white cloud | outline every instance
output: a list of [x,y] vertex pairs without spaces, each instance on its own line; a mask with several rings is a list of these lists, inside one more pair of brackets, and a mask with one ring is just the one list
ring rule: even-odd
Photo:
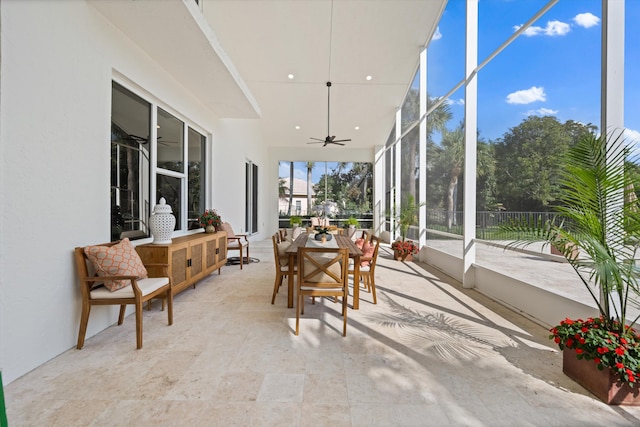
[[432,38],[432,41],[438,40],[442,38],[442,35],[439,29],[439,26],[438,26]]
[[590,13],[582,13],[575,16],[573,20],[577,25],[585,28],[589,28],[593,26],[597,26],[600,22],[600,18]]
[[538,87],[534,86],[528,89],[517,91],[507,95],[507,103],[512,104],[527,104],[538,101],[546,101],[546,95],[543,87]]
[[554,110],[545,108],[541,108],[536,110],[531,110],[525,113],[526,116],[533,116],[531,115],[540,116],[555,116],[558,112],[558,110]]
[[465,102],[462,98],[457,100],[453,99],[449,99],[445,100],[445,103],[448,105],[465,105]]
[[640,131],[629,129],[625,129],[624,134],[625,139],[628,143],[637,145],[640,144]]
[[628,144],[631,149],[631,155],[630,153],[631,160],[637,163],[640,159],[640,131],[630,129],[626,128],[624,132],[625,143]]
[[[570,24],[555,20],[557,21],[548,21],[546,27],[532,26],[528,27],[523,33],[523,35],[531,37],[540,35],[551,36],[563,36],[570,32],[571,27]],[[514,29],[516,31],[521,28],[521,24],[520,26],[515,26]]]

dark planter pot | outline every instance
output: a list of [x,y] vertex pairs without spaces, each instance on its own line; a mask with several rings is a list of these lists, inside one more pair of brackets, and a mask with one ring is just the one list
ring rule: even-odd
[[597,370],[597,364],[592,360],[578,360],[574,349],[569,349],[565,348],[563,351],[563,372],[598,398],[609,405],[619,405],[640,406],[640,387],[636,387],[632,388],[618,381],[618,377],[609,369]]
[[400,251],[394,250],[394,258],[395,260],[406,261],[413,261],[413,254],[405,254],[403,255],[398,252]]
[[332,234],[318,233],[315,235],[315,240],[320,241],[324,238],[328,241],[332,240]]

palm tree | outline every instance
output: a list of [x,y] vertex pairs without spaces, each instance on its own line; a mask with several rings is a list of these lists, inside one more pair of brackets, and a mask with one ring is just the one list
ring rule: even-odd
[[[463,121],[461,122],[455,130],[451,132],[443,131],[442,149],[438,161],[444,164],[448,171],[448,180],[446,196],[447,226],[449,232],[456,223],[455,212],[457,208],[457,198],[459,178],[462,173],[464,162],[465,134]],[[477,170],[477,176],[483,176],[489,174],[493,169],[495,161],[493,154],[489,146],[479,140],[476,152]]]
[[446,196],[447,222],[447,229],[451,230],[452,226],[456,225],[455,212],[457,204],[457,199],[458,179],[461,173],[464,160],[464,126],[461,122],[458,127],[452,132],[443,131],[443,136],[442,145],[444,149],[441,161],[448,165],[449,175],[449,179]]
[[[402,192],[416,196],[415,189],[416,173],[420,166],[418,160],[418,131],[409,133],[402,141],[402,147],[403,155],[410,164],[403,167],[402,174]],[[452,119],[452,113],[448,103],[442,102],[426,117],[426,134],[427,141],[431,141],[434,132],[439,131],[444,133],[446,130],[446,124]],[[403,130],[419,120],[420,119],[419,98],[419,90],[415,88],[410,89],[404,102],[402,112]],[[440,99],[431,97],[427,94],[427,110],[431,109]],[[418,164],[418,168],[414,167]]]
[[312,172],[313,168],[314,168],[315,164],[314,162],[307,162],[307,214],[310,214],[312,205],[311,196]]
[[292,204],[293,199],[294,183],[294,163],[292,160],[290,163],[290,168],[289,189],[289,195],[288,212],[288,216],[291,216]]

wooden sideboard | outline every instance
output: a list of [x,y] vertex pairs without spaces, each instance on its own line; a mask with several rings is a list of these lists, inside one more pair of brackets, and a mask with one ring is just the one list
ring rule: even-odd
[[172,288],[174,295],[192,285],[195,287],[196,282],[208,275],[217,269],[220,275],[220,268],[227,263],[227,232],[221,231],[214,233],[199,233],[173,238],[171,244],[146,244],[137,246],[136,250],[144,263],[163,263],[169,265],[169,274],[172,284]]

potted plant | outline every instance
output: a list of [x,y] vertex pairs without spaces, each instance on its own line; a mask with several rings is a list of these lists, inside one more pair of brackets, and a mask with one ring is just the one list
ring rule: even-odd
[[419,248],[417,244],[411,240],[397,240],[392,243],[391,247],[394,252],[394,259],[404,261],[412,261],[414,255],[419,252]]
[[400,210],[396,218],[396,222],[399,228],[401,239],[404,241],[411,225],[417,224],[418,220],[419,208],[425,205],[426,202],[416,203],[415,198],[412,194],[408,194],[405,198],[403,203],[401,203]]
[[360,226],[359,222],[353,215],[344,221],[344,223],[347,227],[347,233],[349,237],[353,237],[354,236],[356,231],[356,227]]
[[330,240],[332,240],[332,236],[328,228],[323,226],[316,226],[314,229],[315,233],[316,233],[314,238],[317,240],[324,242]]
[[394,249],[394,259],[398,260],[407,261],[412,260],[413,256],[418,253],[419,247],[414,241],[406,239],[407,234],[410,227],[418,222],[419,208],[425,204],[425,202],[420,203],[416,203],[415,197],[409,193],[401,204],[399,213],[395,217],[400,233],[400,239],[396,240],[392,245],[392,249]]
[[205,228],[205,232],[210,233],[216,232],[221,226],[221,218],[215,209],[206,209],[204,213],[199,217],[199,225]]
[[359,221],[353,216],[351,216],[347,219],[346,219],[344,223],[350,228],[360,227],[359,226]]
[[[522,233],[520,239],[508,246],[525,246],[535,241],[542,241],[559,249],[587,288],[599,311],[599,317],[583,319],[566,319],[551,329],[551,337],[563,352],[563,372],[609,404],[633,403],[640,404],[640,390],[638,385],[640,373],[640,340],[632,325],[639,319],[628,319],[628,303],[637,304],[639,269],[635,264],[637,246],[627,244],[640,236],[640,210],[630,194],[633,190],[630,174],[625,172],[625,163],[630,152],[621,135],[599,136],[587,134],[568,150],[560,179],[560,204],[556,209],[558,216],[542,225],[530,223],[513,223],[502,228]],[[599,371],[606,377],[599,382],[594,381]]]
[[294,229],[302,225],[302,218],[299,216],[291,216],[289,221],[292,228],[294,228]]

